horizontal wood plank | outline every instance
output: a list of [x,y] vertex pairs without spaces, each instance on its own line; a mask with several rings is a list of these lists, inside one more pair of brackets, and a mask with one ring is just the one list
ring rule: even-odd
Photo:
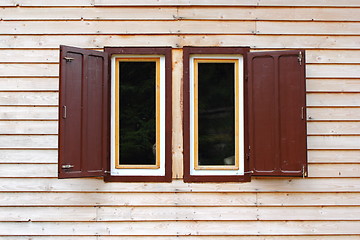
[[57,121],[0,121],[0,134],[57,134],[58,132],[58,125]]
[[54,106],[58,105],[58,93],[56,92],[0,92],[0,105],[51,105],[49,106],[54,105]]
[[332,177],[359,177],[360,175],[360,164],[356,163],[357,164],[336,164],[333,163],[329,164],[310,164],[308,168],[308,173],[309,177],[327,177],[325,178]]
[[48,222],[34,222],[30,223],[22,222],[5,222],[0,225],[0,234],[27,235],[62,235],[67,232],[73,235],[141,235],[145,233],[147,235],[234,235],[274,235],[285,234],[289,235],[312,234],[315,232],[319,234],[360,234],[360,221],[337,221],[335,229],[333,225],[335,223],[331,221],[270,221],[266,222],[254,221],[164,221],[160,222],[98,222],[90,224],[86,222],[71,223],[71,222],[56,223]]
[[322,34],[331,35],[335,34],[340,35],[358,35],[360,28],[360,24],[355,22],[312,22],[314,21],[308,22],[292,22],[288,21],[284,22],[280,21],[276,22],[270,21],[258,21],[256,24],[256,34],[296,34],[305,35],[303,34],[312,35],[324,35]]
[[[349,151],[343,150],[335,150],[331,151],[323,150],[310,150],[312,151],[308,151],[308,161],[311,163],[360,163],[360,150],[353,150]],[[334,169],[336,170],[335,166]]]
[[284,0],[265,0],[267,1],[259,0],[248,0],[239,2],[235,0],[228,0],[224,1],[220,0],[215,1],[203,0],[179,0],[175,2],[171,0],[149,0],[151,1],[137,0],[130,1],[124,0],[95,0],[95,6],[108,6],[141,5],[141,6],[145,5],[149,6],[168,5],[206,5],[219,6],[223,5],[232,6],[285,6],[319,6],[323,7],[328,6],[359,6],[360,4],[355,0],[348,0],[340,2],[336,0],[313,0],[315,1],[307,0],[303,0],[289,3],[288,1]]
[[183,35],[179,34],[173,35],[153,35],[149,34],[139,35],[118,35],[71,35],[67,36],[63,35],[19,35],[15,36],[11,35],[0,35],[0,48],[37,48],[41,49],[46,48],[58,48],[60,44],[88,48],[101,48],[105,46],[171,46],[175,48],[179,48],[190,45],[199,46],[249,46],[255,49],[259,48],[264,49],[270,48],[275,49],[293,48],[320,49],[326,48],[329,49],[360,49],[360,41],[357,37],[351,36],[291,36],[283,35],[275,36],[269,35],[265,36],[261,35],[231,35],[231,37],[225,37],[222,35]]
[[356,54],[356,50],[306,50],[306,62],[309,63],[359,63],[360,59],[359,54]]
[[[0,78],[0,89],[3,91],[7,91],[11,90],[16,91],[26,90],[24,91],[34,90],[56,91],[59,89],[58,84],[59,86],[59,81],[57,77],[55,78],[8,78],[4,77],[6,78]],[[0,54],[1,56],[1,51]]]
[[360,145],[359,144],[360,140],[360,136],[308,136],[307,141],[308,139],[308,149],[360,149]]
[[312,94],[307,94],[307,106],[323,106],[327,107],[336,106],[360,106],[360,93],[310,93]]
[[357,17],[360,13],[360,8],[329,8],[323,7],[319,8],[315,7],[285,7],[277,8],[245,6],[240,6],[226,7],[218,6],[215,8],[210,5],[208,7],[200,6],[182,6],[178,7],[168,6],[161,6],[153,8],[149,12],[149,7],[138,6],[132,7],[126,7],[120,6],[115,8],[111,7],[93,8],[94,7],[70,8],[49,8],[43,7],[21,8],[4,8],[0,9],[0,15],[3,20],[80,20],[167,20],[177,19],[222,20],[278,20],[327,21],[360,21]]
[[[360,236],[354,235],[343,234],[341,235],[307,235],[299,236],[278,235],[272,236],[268,235],[256,236],[243,235],[233,236],[210,235],[206,236],[193,236],[195,235],[187,236],[181,236],[181,240],[212,240],[215,238],[218,240],[264,240],[264,236],[268,240],[339,240],[340,237],[349,240],[359,240]],[[31,236],[31,240],[96,240],[155,240],[179,240],[179,236],[156,236],[156,238],[153,236]],[[16,236],[16,240],[29,240],[29,236]],[[2,236],[2,240],[14,240],[14,236]]]
[[330,135],[343,134],[360,134],[360,122],[308,122],[307,125],[307,133],[310,134],[326,134]]
[[[145,21],[125,21],[49,21],[45,24],[41,21],[0,21],[0,28],[8,34],[115,34],[178,34],[183,33],[190,34],[229,33],[238,34],[255,33],[255,22],[247,21],[220,21],[216,22],[212,21],[203,21],[199,29],[197,21],[155,21],[151,20]],[[356,30],[357,28],[351,25],[348,28]]]
[[[154,193],[164,193],[173,192],[177,194],[181,194],[182,199],[187,199],[186,197],[189,193],[189,199],[184,202],[189,201],[193,198],[194,202],[198,202],[195,196],[201,197],[203,193],[218,193],[267,192],[271,193],[276,192],[293,192],[316,193],[327,192],[329,196],[333,193],[360,193],[360,184],[357,178],[289,178],[259,177],[257,178],[253,177],[251,182],[247,183],[209,183],[193,184],[185,183],[181,180],[174,180],[170,183],[131,183],[111,182],[105,183],[102,178],[96,179],[89,178],[87,179],[64,179],[60,180],[51,178],[4,178],[0,179],[0,191],[5,192],[45,192],[49,191],[66,192],[94,192],[125,193],[129,192]],[[200,195],[190,196],[189,192],[198,193]],[[208,195],[204,194],[204,198],[212,198]],[[224,199],[219,199],[219,201],[227,201],[225,195]],[[154,194],[160,198],[160,195]]]
[[117,8],[109,7],[96,8],[92,7],[72,8],[48,8],[44,7],[22,8],[4,8],[0,9],[0,16],[5,20],[77,20],[171,20],[177,18],[178,12],[176,7],[163,7],[151,8],[138,6],[140,7],[121,7]]
[[58,138],[56,135],[0,135],[0,149],[3,148],[7,149],[8,148],[40,148],[57,148],[57,144]]
[[307,91],[316,92],[333,92],[331,91],[338,92],[360,92],[360,79],[320,79],[322,80],[316,79],[311,79],[306,81],[306,89]]
[[352,65],[327,65],[315,64],[311,65],[309,63],[306,67],[306,76],[309,78],[346,78],[344,77],[353,78],[359,78],[360,76],[360,65],[356,64]]
[[0,150],[0,163],[15,163],[19,164],[24,163],[57,163],[58,157],[58,151],[56,150]]
[[0,178],[25,177],[23,178],[30,177],[57,177],[58,173],[57,175],[58,169],[57,164],[0,164]]
[[29,77],[33,76],[52,77],[58,77],[59,75],[59,65],[57,64],[28,64],[23,63],[19,64],[0,64],[0,71],[1,75],[0,76],[10,76]]
[[10,106],[0,106],[0,119],[5,120],[10,120],[8,119],[16,120],[14,119],[43,120],[57,120],[58,118],[58,107],[38,107],[30,106],[26,107]]
[[207,220],[217,221],[215,220],[260,220],[360,220],[360,207],[219,207],[215,206],[209,207],[128,207],[123,207],[29,207],[0,207],[0,221],[29,221],[33,222],[44,221],[54,221],[58,222],[65,221],[86,221],[90,222],[99,221],[153,221],[178,220],[182,221],[186,220],[190,221]]
[[36,0],[32,1],[22,0],[5,0],[1,1],[0,6],[91,6],[93,5],[93,1],[89,0],[78,0],[62,2],[59,2],[55,0]]
[[316,108],[307,108],[307,118],[310,120],[340,120],[338,121],[345,120],[350,120],[348,121],[355,120],[360,120],[360,108],[345,108],[347,107],[336,108],[326,107],[322,108],[318,108],[314,107]]
[[[57,50],[39,49],[23,49],[19,50],[13,49],[8,49],[6,50],[1,50],[0,53],[0,62],[18,62],[16,63],[23,62],[27,63],[32,62],[38,63],[53,62],[58,62],[59,60],[59,51]],[[21,9],[16,7],[13,11],[16,9]],[[0,11],[1,13],[1,8]]]

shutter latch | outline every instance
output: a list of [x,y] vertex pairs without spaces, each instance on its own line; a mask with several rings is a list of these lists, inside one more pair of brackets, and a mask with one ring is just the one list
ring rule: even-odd
[[66,164],[68,165],[62,165],[62,169],[69,169],[74,167],[74,165]]
[[307,177],[307,172],[305,167],[303,164],[302,171],[302,176],[303,178]]
[[301,67],[302,64],[302,60],[303,58],[302,53],[300,50],[298,57],[298,61]]
[[65,62],[70,62],[75,59],[71,57],[65,57],[63,58],[67,61]]

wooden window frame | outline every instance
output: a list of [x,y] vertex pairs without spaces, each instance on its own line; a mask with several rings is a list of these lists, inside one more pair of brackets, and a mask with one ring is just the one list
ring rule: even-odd
[[[197,175],[191,173],[191,168],[194,167],[191,160],[191,124],[191,106],[193,99],[190,99],[190,81],[191,83],[190,74],[190,60],[191,56],[208,56],[213,59],[220,58],[223,56],[237,56],[241,55],[243,59],[243,85],[243,93],[238,93],[244,97],[243,99],[244,125],[244,144],[243,149],[239,152],[246,152],[249,143],[248,136],[248,131],[247,110],[248,112],[247,103],[247,82],[245,81],[246,77],[246,56],[249,51],[249,47],[183,47],[183,82],[184,93],[183,120],[183,141],[184,153],[183,158],[184,170],[184,174],[183,178],[185,182],[246,182],[250,181],[249,164],[244,153],[244,160],[241,164],[243,165],[243,175],[223,175],[219,174]],[[213,172],[218,170],[209,170]]]
[[[149,58],[149,56],[164,56],[164,74],[165,108],[165,127],[164,131],[165,139],[159,139],[164,142],[164,154],[165,158],[159,161],[163,161],[164,169],[164,175],[150,175],[152,174],[142,175],[138,174],[134,175],[111,175],[112,169],[110,165],[108,172],[105,176],[105,181],[141,182],[170,182],[172,179],[172,71],[171,47],[105,47],[104,50],[109,56],[109,62],[111,62],[113,56],[120,56],[124,57],[128,56],[128,58],[133,59],[136,55],[140,60],[142,55],[145,58]],[[123,171],[135,169],[138,169],[138,166],[133,166],[133,168],[127,167]],[[152,170],[152,168],[148,168],[146,169],[142,169],[142,171]],[[112,74],[114,69],[111,68]]]

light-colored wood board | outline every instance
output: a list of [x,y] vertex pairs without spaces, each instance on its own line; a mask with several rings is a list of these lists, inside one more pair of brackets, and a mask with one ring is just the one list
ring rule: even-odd
[[213,221],[216,220],[326,220],[360,220],[360,207],[265,207],[219,207],[215,206],[209,207],[129,207],[123,207],[0,207],[0,221],[4,222],[11,221],[29,221],[33,222],[44,221],[54,221],[58,222],[65,221],[69,221],[73,222],[80,221],[86,221],[90,222],[97,221],[143,221],[186,220],[190,221],[207,220]]
[[[34,178],[4,178],[0,179],[0,191],[13,192],[45,192],[49,191],[72,192],[114,192],[125,193],[129,192],[154,193],[155,196],[161,197],[160,193],[175,192],[184,203],[199,205],[201,201],[195,196],[201,196],[200,193],[210,193],[214,192],[227,194],[221,202],[226,201],[227,197],[231,202],[231,193],[254,192],[295,192],[316,193],[329,192],[329,194],[338,192],[345,193],[360,193],[360,187],[359,178],[295,178],[253,177],[251,182],[245,183],[184,183],[183,180],[174,180],[170,183],[133,183],[111,182],[105,183],[102,178],[72,179]],[[207,200],[216,200],[221,196],[204,195]],[[187,195],[190,192],[200,195],[193,196]],[[182,202],[177,202],[180,206]],[[189,200],[186,196],[189,196]]]
[[[211,206],[215,205],[220,206],[225,206],[229,205],[236,206],[256,206],[256,193],[228,194],[223,194],[211,193],[207,194],[175,193],[125,193],[65,193],[47,192],[41,193],[37,192],[31,193],[23,193],[10,193],[2,194],[3,196],[0,200],[0,206],[115,206],[119,207],[124,206],[176,206],[180,205],[187,206]],[[211,199],[207,199],[210,197],[214,197]]]
[[308,64],[306,67],[306,76],[309,78],[320,78],[318,77],[325,78],[360,78],[360,65],[356,64],[350,65],[344,65],[338,64],[334,65],[332,64],[328,65],[316,64]]
[[71,233],[71,235],[142,235],[146,232],[146,235],[232,235],[290,235],[308,235],[316,233],[319,234],[360,234],[360,221],[336,221],[336,228],[333,221],[268,221],[264,222],[258,221],[170,221],[150,222],[95,222],[90,224],[86,222],[79,222],[75,223],[69,222],[33,222],[29,223],[25,222],[5,222],[0,225],[0,234],[25,235],[64,235],[64,233]]
[[[27,91],[32,90],[46,90],[57,91],[59,88],[59,82],[58,78],[0,78],[0,89],[3,91],[19,91],[23,90]],[[1,56],[1,51],[0,54]]]
[[94,7],[70,8],[48,8],[44,7],[22,8],[4,8],[0,9],[0,17],[4,20],[101,20],[153,20],[190,19],[197,19],[202,20],[206,19],[217,20],[275,20],[330,21],[360,21],[357,17],[360,13],[360,8],[352,8],[300,7],[296,8],[292,7],[281,7],[281,8],[241,6],[237,7],[210,7],[197,6],[189,7],[175,7],[169,6],[165,7],[161,6],[152,8],[140,6],[132,7],[125,7],[119,6],[115,8],[113,7],[92,8]]
[[311,177],[323,177],[327,178],[332,177],[336,178],[337,177],[341,178],[342,177],[360,177],[360,164],[356,163],[357,164],[335,164],[331,163],[333,164],[309,164],[308,169],[308,176]]
[[0,29],[8,34],[176,34],[185,33],[202,34],[217,33],[250,34],[255,32],[255,22],[249,21],[202,21],[201,24],[197,21],[175,21],[177,20],[159,21],[150,20],[142,21],[125,21],[47,21],[46,24],[42,21],[0,21]]
[[307,106],[323,106],[327,107],[336,106],[345,106],[343,107],[352,106],[360,106],[360,94],[358,93],[310,93],[312,94],[307,94]]
[[[59,60],[59,52],[58,50],[38,49],[23,49],[19,50],[15,49],[7,49],[5,50],[1,50],[0,53],[0,62],[18,62],[16,63],[23,62],[27,63],[32,62],[39,63],[54,62],[58,62]],[[0,12],[5,9],[3,8],[4,9],[0,9]],[[14,8],[17,9],[21,9],[19,8]],[[33,8],[28,8],[31,9]]]
[[172,62],[172,91],[173,97],[172,102],[173,100],[172,107],[172,119],[173,123],[172,136],[172,155],[173,163],[172,168],[173,178],[181,178],[183,173],[183,148],[182,117],[183,108],[182,103],[183,103],[182,96],[182,86],[183,82],[182,75],[183,70],[182,61],[182,50],[176,49],[172,51],[173,64]]
[[[359,63],[360,61],[359,53],[355,50],[306,50],[306,62],[309,63]],[[346,12],[346,9],[343,10]],[[358,10],[360,11],[360,7]]]
[[34,64],[21,63],[17,64],[0,64],[0,76],[15,76],[24,77],[31,76],[54,77],[58,77],[59,75],[59,65],[57,64]]
[[57,148],[57,144],[58,138],[56,135],[0,135],[0,148],[35,148],[33,149],[40,148]]
[[58,118],[58,107],[37,107],[31,106],[27,107],[9,106],[0,106],[0,119],[5,120],[14,119],[12,120],[18,119],[39,120],[57,120]]
[[333,192],[335,193],[319,193],[313,194],[315,193],[310,194],[298,193],[261,193],[257,194],[257,205],[260,206],[342,206],[340,205],[348,206],[353,205],[358,206],[358,195],[353,193],[339,193]]
[[279,21],[275,22],[271,21],[256,21],[256,34],[297,34],[304,35],[302,34],[315,35],[324,35],[322,34],[331,35],[357,35],[360,30],[360,24],[355,22],[317,22],[313,21],[309,22],[298,21],[300,22]]
[[333,92],[331,91],[338,92],[360,92],[360,79],[311,79],[306,81],[306,89],[307,91],[316,92]]
[[0,92],[0,105],[52,105],[56,106],[58,103],[58,93],[56,92]]
[[4,20],[171,20],[177,18],[178,12],[176,7],[155,7],[151,8],[138,6],[139,7],[116,7],[118,8],[109,7],[93,8],[95,7],[69,8],[47,8],[43,7],[23,8],[4,8],[0,9],[0,17]]
[[201,19],[224,20],[278,20],[283,21],[287,20],[294,21],[360,21],[355,15],[360,14],[360,8],[328,8],[300,7],[296,8],[292,7],[283,7],[279,8],[265,7],[220,7],[201,7],[197,6],[195,7],[179,7],[177,17],[181,19]]
[[171,0],[149,0],[151,1],[139,0],[128,1],[126,0],[95,0],[95,6],[115,6],[138,5],[142,6],[145,5],[149,6],[168,5],[192,5],[219,6],[223,5],[232,6],[291,6],[319,6],[323,7],[330,6],[360,6],[357,0],[348,0],[340,2],[336,0],[303,0],[294,2],[290,2],[285,0],[248,0],[239,2],[235,0],[218,0],[214,1],[204,0],[179,0],[175,1]]
[[60,2],[55,0],[34,0],[30,1],[26,0],[3,0],[0,2],[0,6],[19,6],[17,7],[26,6],[93,6],[93,0],[76,0]]
[[307,140],[308,149],[360,149],[360,136],[309,136],[308,135]]
[[360,134],[360,122],[308,122],[307,125],[307,133],[310,134],[330,134],[328,135],[335,134]]
[[0,150],[0,163],[15,163],[19,164],[24,163],[57,163],[58,159],[58,151],[56,150]]
[[58,132],[58,125],[57,121],[0,121],[0,134],[57,134]]
[[277,36],[269,35],[265,36],[261,35],[230,35],[228,36],[220,35],[156,35],[146,34],[148,35],[71,35],[67,36],[63,35],[0,35],[0,48],[40,48],[58,48],[60,44],[88,48],[101,48],[105,46],[171,46],[175,48],[179,48],[185,46],[249,46],[255,49],[273,49],[296,48],[317,49],[321,48],[334,49],[360,49],[360,39],[355,36],[295,36],[281,35]]
[[0,177],[4,178],[7,177],[11,178],[14,177],[25,177],[23,178],[32,177],[57,177],[58,173],[57,174],[58,170],[57,164],[0,164]]
[[[337,240],[341,239],[352,240],[359,240],[360,236],[356,235],[349,235],[343,234],[341,235],[307,235],[299,236],[277,235],[269,236],[271,235],[253,236],[244,235],[232,236],[222,236],[218,235],[214,236],[209,235],[207,236],[193,236],[195,235],[187,236],[176,236],[178,235],[170,236],[31,236],[31,240],[180,240],[214,240],[215,237],[218,240]],[[16,236],[16,240],[29,240],[29,236]],[[2,240],[14,240],[14,236],[2,236]]]
[[307,118],[310,120],[340,120],[338,121],[345,120],[360,120],[360,108],[345,108],[347,107],[341,108],[336,108],[326,107],[324,108],[307,108]]
[[[308,161],[311,163],[360,163],[360,150],[353,150],[349,151],[343,150],[335,150],[331,151],[323,150],[310,150],[312,151],[308,151]],[[335,166],[337,165],[333,165],[336,170]]]

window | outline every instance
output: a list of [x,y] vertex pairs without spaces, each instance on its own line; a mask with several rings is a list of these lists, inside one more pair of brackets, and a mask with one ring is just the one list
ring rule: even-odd
[[250,176],[303,176],[306,171],[306,131],[305,110],[305,85],[304,51],[260,52],[250,53],[248,48],[224,47],[184,47],[184,68],[184,182],[201,182],[205,181],[226,182],[250,181]]
[[65,46],[61,46],[60,120],[59,141],[60,145],[59,156],[59,177],[77,177],[104,176],[106,181],[171,181],[171,48],[105,48],[103,52],[87,50]]
[[[305,79],[305,51],[301,50],[266,52],[252,52],[246,47],[183,47],[183,165],[185,182],[241,182],[250,181],[252,176],[305,176],[307,171]],[[59,178],[101,176],[106,181],[171,182],[172,174],[172,63],[170,47],[106,47],[103,52],[65,46],[61,46],[60,63],[59,140]]]

